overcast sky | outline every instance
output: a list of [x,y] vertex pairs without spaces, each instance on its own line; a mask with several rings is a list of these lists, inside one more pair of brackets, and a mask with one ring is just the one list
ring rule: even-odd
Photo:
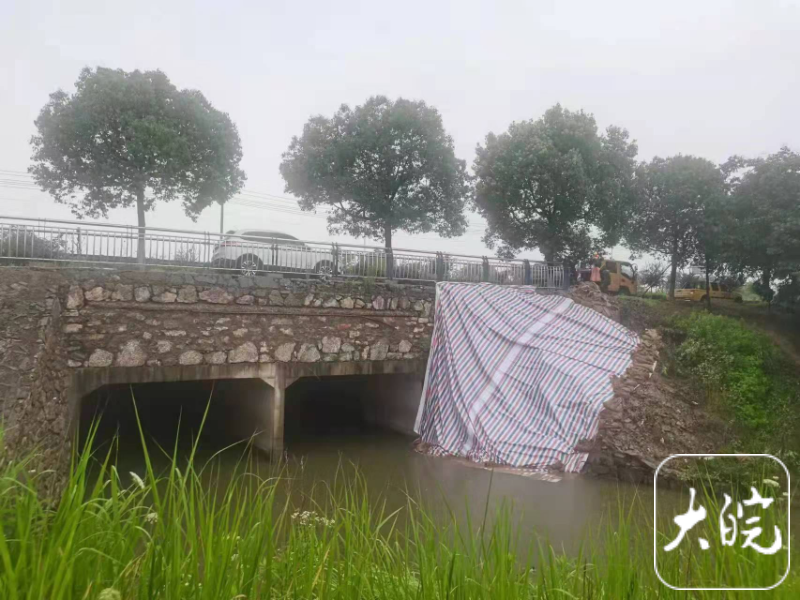
[[[304,239],[327,239],[325,218],[294,215],[291,202],[279,199],[264,200],[260,193],[286,197],[278,169],[282,152],[312,114],[331,115],[341,103],[356,105],[375,94],[424,100],[439,109],[460,157],[472,163],[475,147],[489,131],[502,132],[512,121],[537,118],[553,103],[593,113],[602,129],[611,123],[627,128],[639,144],[640,160],[684,152],[720,162],[732,154],[765,155],[785,144],[800,149],[800,9],[795,1],[565,1],[364,1],[150,1],[122,2],[94,1],[52,2],[1,0],[0,13],[0,180],[21,179],[29,164],[32,124],[49,93],[59,88],[70,91],[83,66],[164,71],[178,87],[200,89],[215,107],[230,114],[242,137],[247,190],[260,195],[248,201],[286,209],[280,211],[235,204],[226,209],[226,229],[256,226],[282,230]],[[56,205],[42,192],[0,182],[0,214],[71,219],[68,207]],[[462,238],[442,241],[433,234],[395,237],[395,246],[484,255],[481,218],[472,214],[470,232]],[[219,208],[208,208],[195,224],[174,203],[148,214],[148,225],[218,230]],[[136,223],[135,209],[113,211],[111,222]]]

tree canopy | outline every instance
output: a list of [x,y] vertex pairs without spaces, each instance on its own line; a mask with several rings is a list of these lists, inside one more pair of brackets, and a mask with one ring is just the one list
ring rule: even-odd
[[758,278],[755,288],[764,299],[771,300],[773,294],[771,285],[774,278],[785,278],[800,269],[800,155],[784,146],[776,153],[765,158],[749,159],[734,156],[722,167],[728,176],[732,217],[732,231],[731,242],[727,247],[727,259],[731,265],[740,270]]
[[631,248],[636,251],[649,252],[668,257],[671,269],[668,287],[668,296],[673,299],[678,268],[710,249],[714,230],[712,208],[718,206],[724,192],[722,172],[714,163],[705,159],[692,156],[680,155],[664,159],[656,156],[650,163],[641,164],[636,173],[637,206],[629,217],[626,238]]
[[465,231],[467,223],[463,211],[468,190],[468,179],[464,161],[456,158],[452,138],[445,132],[439,112],[423,102],[400,99],[393,101],[383,96],[375,96],[353,109],[344,104],[331,118],[316,116],[308,121],[301,136],[293,138],[279,169],[286,182],[285,191],[299,196],[301,209],[312,210],[322,206],[328,209],[328,225],[331,232],[381,240],[391,249],[393,232],[400,230],[412,233],[436,232],[445,237],[460,235]]
[[[215,109],[198,90],[178,90],[161,71],[133,72],[103,68],[86,69],[81,72],[73,95],[60,90],[53,93],[35,121],[38,132],[32,139],[34,165],[29,169],[35,181],[57,201],[70,205],[77,217],[107,216],[108,209],[137,205],[138,226],[145,227],[145,214],[157,202],[181,198],[187,215],[194,218],[213,201],[223,203],[239,191],[246,178],[239,166],[242,155],[240,139],[236,128],[228,115]],[[144,245],[140,234],[139,257],[143,259]]]
[[548,110],[541,119],[512,123],[506,133],[487,135],[484,146],[477,146],[474,168],[476,179],[474,204],[488,224],[484,240],[491,248],[500,243],[499,254],[509,256],[522,249],[539,249],[547,261],[564,260],[573,264],[590,256],[592,252],[613,245],[619,241],[627,214],[634,201],[631,184],[638,148],[624,129],[611,126],[604,135],[599,135],[594,117],[583,112],[572,112],[557,105]]

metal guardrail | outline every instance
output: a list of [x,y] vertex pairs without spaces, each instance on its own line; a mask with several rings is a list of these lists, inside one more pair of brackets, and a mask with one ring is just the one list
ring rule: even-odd
[[238,236],[214,233],[75,221],[49,220],[0,216],[0,258],[3,262],[42,261],[69,266],[91,265],[106,266],[154,266],[174,268],[212,268],[251,274],[266,272],[331,274],[347,277],[371,277],[407,280],[438,281],[489,282],[499,284],[530,285],[545,288],[561,288],[569,283],[562,266],[526,260],[504,260],[485,257],[403,249],[388,250],[382,247],[300,240],[277,237],[263,237],[256,231]]

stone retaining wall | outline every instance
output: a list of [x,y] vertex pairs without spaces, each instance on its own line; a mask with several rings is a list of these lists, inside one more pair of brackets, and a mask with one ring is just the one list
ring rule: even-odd
[[128,370],[145,378],[148,372],[174,372],[178,379],[199,369],[223,373],[265,372],[288,373],[287,368],[310,371],[394,372],[398,364],[417,371],[424,363],[433,329],[434,287],[387,282],[293,278],[279,276],[249,277],[201,272],[120,271],[93,269],[36,270],[32,268],[0,267],[0,415],[3,421],[5,450],[20,454],[37,447],[38,468],[53,470],[52,489],[56,489],[71,449],[70,421],[80,394],[80,381]]
[[[69,458],[70,440],[64,437],[67,414],[63,409],[70,378],[61,344],[61,305],[58,295],[63,279],[57,273],[15,269],[0,269],[0,418],[5,446],[21,453],[36,446],[38,460],[31,468],[56,468]],[[44,486],[54,490],[58,479],[50,478],[42,481]],[[0,446],[0,460],[5,450]]]
[[69,366],[73,368],[123,366],[131,367],[262,362],[305,362],[418,359],[427,351],[433,323],[432,312],[434,289],[428,286],[263,277],[249,278],[215,274],[126,272],[99,277],[92,272],[76,274],[64,294],[65,309],[61,323]]

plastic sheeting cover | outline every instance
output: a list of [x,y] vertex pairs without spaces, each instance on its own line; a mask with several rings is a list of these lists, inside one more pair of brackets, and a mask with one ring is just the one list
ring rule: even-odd
[[425,381],[415,429],[432,454],[461,456],[477,462],[537,468],[560,465],[568,472],[581,470],[587,455],[573,451],[579,440],[594,437],[603,403],[613,397],[611,377],[622,375],[631,363],[631,356],[639,338],[620,324],[563,296],[539,294],[531,287],[441,282],[437,286],[435,323]]

